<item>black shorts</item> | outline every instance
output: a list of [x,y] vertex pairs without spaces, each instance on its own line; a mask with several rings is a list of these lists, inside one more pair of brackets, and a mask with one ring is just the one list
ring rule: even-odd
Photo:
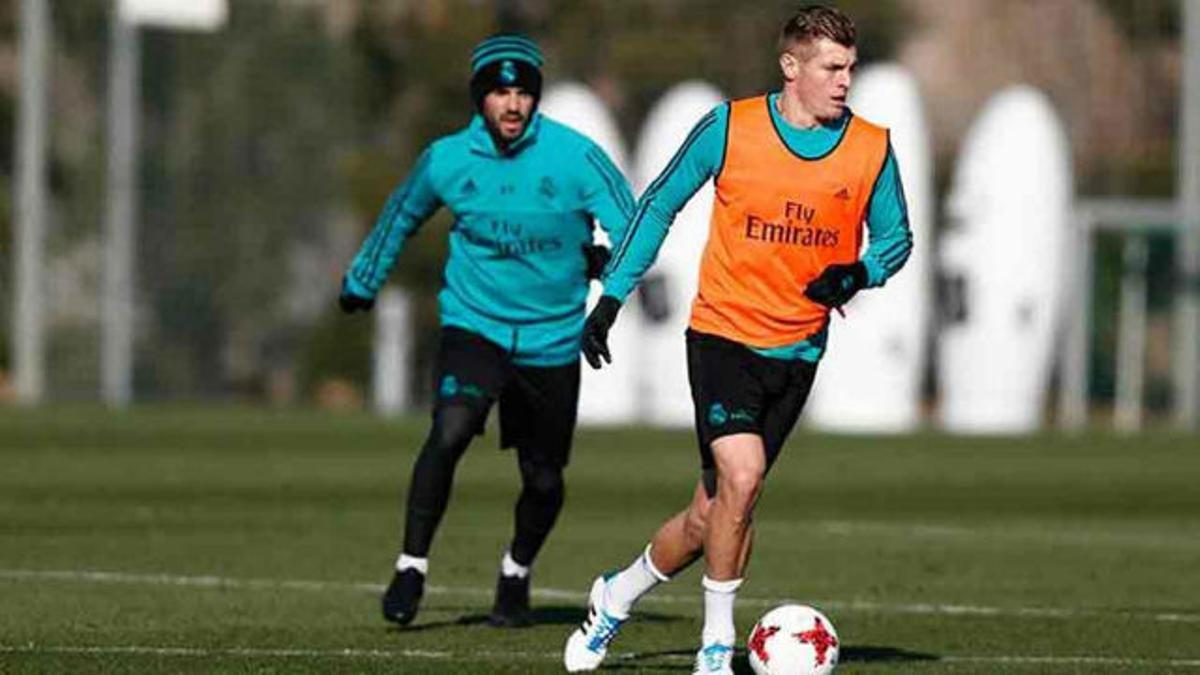
[[752,433],[762,437],[766,453],[767,469],[772,466],[801,412],[814,382],[817,364],[800,360],[783,360],[766,357],[737,342],[688,329],[686,336],[689,378],[695,410],[695,421],[702,467],[708,475],[715,467],[711,446],[713,441],[723,436],[740,433]]
[[538,367],[515,365],[505,349],[475,333],[454,327],[443,327],[437,365],[434,414],[446,406],[464,406],[477,410],[478,427],[475,432],[482,435],[490,408],[498,399],[500,412],[500,448],[518,448],[519,460],[564,467],[568,462],[576,420],[580,380],[579,361],[564,366]]

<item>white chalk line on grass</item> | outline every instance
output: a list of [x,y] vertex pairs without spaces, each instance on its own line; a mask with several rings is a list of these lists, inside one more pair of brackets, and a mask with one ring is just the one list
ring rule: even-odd
[[[862,535],[945,540],[982,540],[993,544],[1008,541],[1028,541],[1058,545],[1094,546],[1098,545],[1189,551],[1200,549],[1200,539],[1188,532],[1174,531],[1168,534],[1137,532],[1113,532],[1100,529],[1086,529],[1007,524],[1001,526],[971,527],[930,523],[898,524],[876,521],[858,521],[827,520],[814,522],[816,531],[833,536],[858,536]],[[794,523],[782,523],[763,519],[763,523],[756,521],[756,527],[764,531],[794,530]]]
[[1200,668],[1200,658],[1168,659],[1148,659],[1125,657],[1081,656],[1066,656],[1062,657],[1046,656],[982,656],[952,656],[936,657],[936,661],[955,663],[1003,664],[1020,665],[1084,665],[1141,667],[1146,666],[1161,668]]
[[[193,576],[162,574],[144,574],[89,570],[42,570],[0,569],[0,579],[50,581],[257,590],[341,591],[380,593],[385,587],[377,583],[298,580],[244,579],[207,575]],[[817,605],[825,610],[888,614],[1069,619],[1115,617],[1171,623],[1200,623],[1200,613],[1117,610],[1053,607],[1001,607],[936,603],[887,603],[849,600],[808,600],[802,602]],[[454,587],[431,585],[426,587],[426,594],[491,598],[494,589],[473,587]],[[536,588],[531,592],[534,597],[582,604],[586,601],[587,593],[551,588]],[[700,605],[700,597],[665,594],[646,595],[641,602],[651,605]],[[738,597],[739,606],[770,608],[785,603],[802,601],[792,598],[770,598]]]
[[[209,658],[220,657],[261,658],[413,659],[475,661],[479,659],[553,661],[562,659],[559,651],[534,652],[521,651],[501,652],[456,652],[441,650],[400,649],[392,650],[350,648],[329,649],[212,648],[179,646],[161,647],[133,645],[94,646],[60,645],[42,645],[31,643],[22,645],[0,645],[0,654],[48,654],[102,656],[124,655]],[[1200,659],[1154,659],[1095,656],[1016,656],[998,655],[954,656],[933,656],[928,662],[1022,665],[1083,665],[1173,668],[1200,668]],[[691,662],[691,655],[625,652],[613,652],[609,661]]]
[[[41,645],[35,643],[22,645],[0,645],[0,653],[100,655],[127,655],[206,657],[234,656],[249,657],[286,658],[290,657],[313,658],[341,657],[346,658],[405,658],[448,659],[455,658],[455,654],[443,651],[406,649],[402,650],[358,649],[349,648],[339,649],[308,649],[224,648],[180,647],[159,647],[128,645],[99,646]],[[522,658],[522,654],[515,652],[508,657]],[[476,658],[464,653],[460,658]]]

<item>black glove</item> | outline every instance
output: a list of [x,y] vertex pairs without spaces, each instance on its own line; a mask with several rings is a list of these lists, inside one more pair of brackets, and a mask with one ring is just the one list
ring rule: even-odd
[[608,333],[614,323],[621,305],[620,301],[611,296],[603,295],[586,319],[582,334],[582,351],[589,365],[594,369],[601,369],[601,359],[610,364],[612,360],[607,343]]
[[830,308],[839,308],[847,302],[860,290],[866,286],[867,274],[865,266],[860,261],[850,264],[833,264],[826,267],[819,276],[807,285],[804,292],[805,296],[815,302]]
[[589,279],[599,279],[601,276],[611,256],[610,248],[602,245],[584,244],[581,249],[586,261],[586,277]]
[[343,279],[341,291],[339,295],[338,302],[341,311],[347,314],[352,314],[360,310],[368,312],[374,307],[374,298],[364,298],[353,293],[349,290],[345,279]]

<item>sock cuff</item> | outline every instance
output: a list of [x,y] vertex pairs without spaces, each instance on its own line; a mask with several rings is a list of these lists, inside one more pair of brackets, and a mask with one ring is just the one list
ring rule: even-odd
[[401,553],[398,558],[395,565],[397,571],[403,572],[408,569],[415,569],[423,575],[427,575],[428,567],[428,559],[423,557],[416,557]]
[[652,544],[647,544],[642,556],[642,562],[648,572],[660,582],[664,582],[668,581],[672,578],[660,571],[654,564],[651,555],[651,548]]
[[527,578],[530,573],[530,566],[522,565],[513,558],[510,551],[506,551],[501,562],[501,575],[508,577]]
[[702,577],[702,584],[706,591],[711,591],[717,593],[731,594],[736,592],[743,582],[743,579],[719,580],[714,580],[705,575]]

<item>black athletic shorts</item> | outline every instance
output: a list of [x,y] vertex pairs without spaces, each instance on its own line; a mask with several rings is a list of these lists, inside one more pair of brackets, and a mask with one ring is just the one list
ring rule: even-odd
[[695,410],[695,422],[702,465],[706,474],[711,474],[715,466],[711,445],[713,441],[723,436],[740,433],[752,433],[763,437],[768,469],[772,466],[801,412],[814,381],[817,364],[801,360],[785,360],[766,357],[737,342],[688,329],[686,336],[689,378]]
[[437,365],[434,415],[445,406],[464,406],[478,410],[476,435],[484,432],[486,420],[493,403],[499,401],[500,431],[500,448],[518,448],[520,460],[563,467],[568,462],[576,420],[580,380],[579,360],[565,366],[537,367],[515,365],[505,349],[475,333],[455,327],[443,327]]

